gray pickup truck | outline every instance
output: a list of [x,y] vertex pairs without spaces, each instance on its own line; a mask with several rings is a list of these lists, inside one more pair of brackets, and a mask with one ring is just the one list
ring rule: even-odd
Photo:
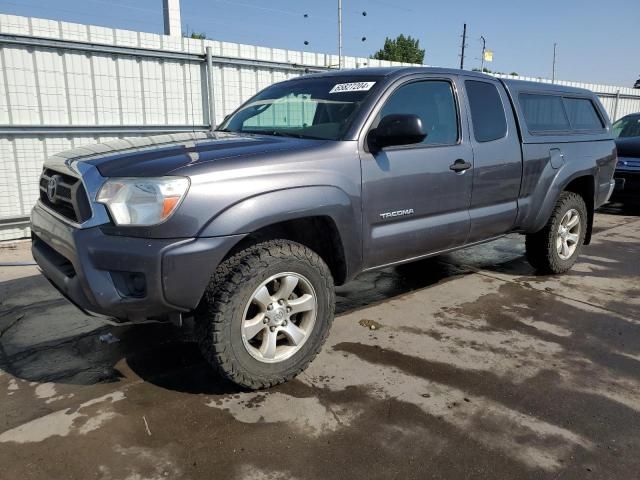
[[498,238],[513,231],[525,234],[527,259],[542,273],[560,273],[569,269],[591,236],[594,209],[609,200],[617,154],[608,118],[597,98],[589,91],[546,84],[511,81],[465,71],[429,68],[382,68],[314,74],[272,85],[254,96],[225,119],[216,132],[182,134],[132,139],[84,147],[47,158],[40,181],[40,198],[31,215],[32,252],[43,273],[60,292],[83,311],[131,322],[143,319],[181,319],[183,315],[194,315],[199,343],[206,359],[231,381],[248,388],[263,388],[291,379],[308,365],[325,341],[334,315],[334,285],[343,284],[362,272],[420,259]]

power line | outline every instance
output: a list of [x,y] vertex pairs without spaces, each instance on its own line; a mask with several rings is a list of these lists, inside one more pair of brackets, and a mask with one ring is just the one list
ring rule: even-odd
[[402,7],[396,4],[397,3],[392,3],[381,0],[370,0],[374,3],[376,3],[379,5],[385,6],[389,9],[397,10],[401,10],[412,13],[415,13],[415,10],[406,7]]
[[[88,19],[87,24],[109,28],[123,28],[122,21],[122,16],[118,16],[110,14],[91,12],[85,10],[69,9],[58,7],[46,7],[54,13],[72,13],[79,19]],[[150,33],[161,34],[161,30],[162,18],[160,10],[145,10],[148,12],[153,12],[158,14],[158,21],[129,16],[128,20],[132,25],[137,25],[145,27],[153,26],[153,29],[148,28]],[[255,37],[239,32],[234,32],[235,38],[244,38],[246,41],[255,43]],[[240,23],[240,21],[231,20],[227,21],[207,20],[208,24],[228,25],[230,23]],[[4,1],[1,3],[21,7],[25,7],[29,10],[38,7],[35,5],[26,5],[8,1]],[[64,18],[50,18],[54,21],[68,21],[73,24],[73,20],[67,20],[68,15],[60,15]],[[274,33],[269,36],[275,37],[275,31],[279,32],[283,29],[275,25],[267,25],[272,28]],[[119,22],[100,22],[100,19],[119,20]],[[26,14],[29,16],[43,18],[42,13],[38,14]],[[88,0],[97,3],[101,3],[110,4],[101,0]],[[288,37],[281,35],[278,37],[286,42]],[[184,14],[182,18],[187,18]]]
[[[83,0],[87,3],[120,7],[134,11],[144,12],[144,15],[138,15],[133,12],[124,16],[110,12],[106,13],[96,10],[71,9],[47,4],[46,11],[54,14],[60,14],[58,18],[51,18],[55,21],[78,21],[93,25],[98,25],[110,28],[116,28],[145,29],[151,33],[162,34],[162,18],[161,9],[155,9],[108,0]],[[303,18],[312,22],[314,27],[318,27],[318,22],[324,25],[325,20],[334,23],[337,17],[314,13],[313,9],[306,12],[254,4],[246,1],[224,0],[211,0],[211,3],[225,4],[244,9],[270,12]],[[349,12],[349,23],[353,24],[349,29],[363,30],[359,35],[351,34],[343,35],[343,40],[348,39],[349,43],[353,42],[362,43],[367,41],[366,28],[368,22],[356,21],[361,17],[367,17],[369,13],[353,7],[349,8],[343,8],[343,12]],[[261,27],[269,30],[271,39],[279,39],[284,48],[291,48],[291,35],[283,34],[282,26],[291,20],[273,17],[273,21],[265,22]],[[198,29],[204,31],[202,9],[197,10],[189,8],[189,4],[184,4],[182,10],[183,21],[187,20]],[[2,4],[21,7],[22,12],[16,14],[25,14],[36,17],[43,17],[42,11],[34,12],[41,6],[37,0],[31,2],[27,0],[23,3],[0,0]],[[255,35],[250,34],[241,29],[237,29],[229,35],[242,42],[256,43]],[[244,21],[233,18],[225,18],[224,20],[206,19],[206,25],[244,25]],[[391,10],[390,4],[380,0],[376,0],[377,5],[374,9]],[[154,20],[149,14],[157,15],[158,21]],[[311,44],[310,39],[305,39],[305,45]]]
[[158,9],[145,8],[121,3],[103,0],[83,0],[89,2],[107,5],[111,7],[125,8],[128,9],[146,12],[151,12],[156,14],[158,13]]
[[211,0],[214,2],[219,3],[223,3],[235,6],[254,9],[279,13],[296,16],[302,16],[306,12],[301,12],[290,10],[280,9],[271,7],[267,7],[259,5],[245,3],[228,0]]
[[[86,18],[90,17],[92,20],[91,25],[101,26],[97,23],[92,23],[98,21],[102,18],[106,18],[122,20],[123,17],[102,13],[98,16],[95,11],[92,12],[75,9],[66,9],[64,8],[47,6],[47,8],[54,12],[72,13],[77,16]],[[129,18],[128,20],[137,24],[152,25],[158,26],[157,22],[150,20],[145,20],[137,18]],[[3,1],[3,4],[15,6],[28,9],[35,9],[39,6],[33,5],[26,5],[22,3]],[[42,16],[42,12],[39,10],[37,14],[27,15],[39,18],[47,18]],[[54,21],[66,21],[59,18],[53,18]],[[119,28],[110,26],[107,28]]]

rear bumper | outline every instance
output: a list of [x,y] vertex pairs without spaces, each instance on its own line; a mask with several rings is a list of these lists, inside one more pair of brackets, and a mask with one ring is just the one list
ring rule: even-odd
[[242,236],[181,239],[150,239],[107,235],[98,227],[82,229],[76,228],[58,219],[37,204],[31,214],[32,246],[33,256],[47,279],[68,299],[86,313],[113,317],[123,320],[134,320],[165,317],[170,314],[191,311],[197,306],[211,275],[226,254]]

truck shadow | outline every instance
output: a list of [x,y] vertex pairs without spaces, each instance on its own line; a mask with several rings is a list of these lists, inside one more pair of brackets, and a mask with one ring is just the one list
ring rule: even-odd
[[619,215],[640,216],[640,192],[639,192],[636,199],[630,198],[621,199],[614,197],[610,202],[598,209],[598,212],[613,215]]
[[[102,324],[79,313],[53,290],[42,277],[37,275],[0,283],[0,294],[13,296],[0,304],[0,369],[18,378],[31,382],[49,382],[77,385],[89,385],[126,381],[138,378],[163,388],[187,393],[208,394],[221,394],[239,391],[238,387],[222,379],[205,363],[193,339],[192,324],[188,321],[182,329],[169,324],[155,324],[115,327]],[[423,289],[427,289],[475,272],[479,269],[505,273],[521,277],[536,276],[524,258],[523,242],[520,237],[507,237],[493,242],[454,253],[361,275],[351,282],[337,289],[336,315],[343,315]]]
[[[239,391],[237,387],[223,380],[204,362],[194,341],[190,321],[182,329],[169,324],[153,324],[116,327],[103,324],[78,312],[54,291],[41,276],[37,275],[0,283],[0,291],[6,298],[0,305],[0,369],[16,377],[30,382],[87,385],[124,381],[132,375],[164,388],[183,392],[213,394]],[[443,256],[364,274],[348,284],[337,288],[336,315],[342,315],[419,290],[450,281],[473,272],[471,268],[456,265],[451,257]]]

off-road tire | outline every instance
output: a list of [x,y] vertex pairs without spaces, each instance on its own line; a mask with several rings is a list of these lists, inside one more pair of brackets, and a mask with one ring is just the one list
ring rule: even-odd
[[[576,193],[564,191],[560,196],[548,221],[544,228],[538,232],[526,235],[526,254],[528,262],[541,273],[550,274],[559,274],[568,271],[575,263],[583,245],[587,227],[588,218],[586,205],[582,197]],[[565,260],[559,256],[556,246],[557,233],[562,219],[570,209],[576,209],[579,215],[581,227],[577,247],[571,256]]]
[[[204,358],[224,377],[244,388],[255,389],[267,388],[290,380],[303,371],[319,352],[327,337],[333,320],[335,304],[334,282],[330,270],[318,254],[303,245],[288,240],[272,240],[253,245],[228,258],[219,265],[211,279],[195,315],[197,340]],[[243,343],[241,331],[245,308],[253,292],[263,281],[280,272],[293,272],[302,274],[309,280],[315,291],[317,299],[317,317],[307,340],[291,358],[275,363],[263,363],[251,356]]]

